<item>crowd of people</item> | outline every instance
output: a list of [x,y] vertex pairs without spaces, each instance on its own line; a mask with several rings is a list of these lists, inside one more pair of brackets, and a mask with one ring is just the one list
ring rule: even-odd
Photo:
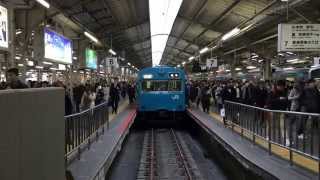
[[225,101],[230,101],[237,102],[249,105],[273,110],[296,111],[312,113],[320,113],[320,83],[315,81],[314,79],[309,79],[307,82],[299,81],[293,82],[282,80],[274,81],[245,81],[245,82],[234,80],[208,82],[210,81],[194,81],[187,85],[188,93],[188,98],[190,102],[195,103],[198,107],[201,103],[204,112],[209,112],[211,106],[215,106],[218,110],[222,109]]
[[81,112],[94,107],[102,103],[107,102],[110,107],[112,107],[112,113],[117,113],[118,109],[118,105],[121,98],[124,99],[128,96],[131,104],[135,101],[135,88],[134,84],[126,83],[128,82],[109,83],[105,80],[101,80],[98,82],[92,83],[88,82],[84,84],[81,83],[77,84],[73,84],[73,86],[67,85],[60,81],[53,82],[52,84],[46,81],[41,82],[35,81],[28,81],[27,84],[19,79],[19,72],[17,68],[12,68],[7,71],[6,76],[6,82],[0,82],[0,90],[11,89],[39,88],[54,87],[61,87],[65,89],[65,115],[69,115],[75,113]]

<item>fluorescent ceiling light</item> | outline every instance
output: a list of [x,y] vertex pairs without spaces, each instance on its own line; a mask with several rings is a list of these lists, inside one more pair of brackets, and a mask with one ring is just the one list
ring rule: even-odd
[[77,60],[77,57],[73,57],[74,60]]
[[257,55],[255,55],[250,58],[258,58],[260,56]]
[[51,67],[53,68],[50,68],[50,70],[54,70],[54,71],[59,69],[55,68]]
[[284,71],[289,70],[294,70],[296,68],[292,67],[286,67],[288,68],[283,68],[283,70],[286,70]]
[[49,9],[50,7],[50,5],[47,1],[43,0],[35,0],[43,6]]
[[190,56],[188,60],[191,61],[196,58],[193,56],[191,56],[191,58]]
[[200,50],[200,54],[202,54],[208,51],[209,49],[210,48],[206,47]]
[[240,33],[240,29],[238,28],[234,28],[234,29],[227,33],[222,37],[222,41],[225,41],[230,38]]
[[77,73],[77,71],[75,70],[72,72]]
[[34,68],[39,69],[43,69],[43,67],[41,66],[37,66]]
[[110,49],[109,50],[108,52],[113,55],[116,55],[117,54],[114,50]]
[[162,59],[162,55],[166,46],[166,44],[174,22],[179,10],[183,0],[149,0],[150,23],[151,34],[152,52],[152,62],[153,66],[158,65]]
[[280,56],[284,56],[285,55],[281,53],[277,54]]
[[178,68],[182,66],[180,64],[176,66],[178,67]]
[[23,67],[25,65],[21,64],[18,64],[19,67]]
[[98,39],[89,33],[88,32],[84,32],[84,35],[94,42],[97,43],[98,43]]
[[20,29],[19,28],[16,32],[16,35],[18,35],[22,33],[23,31]]
[[232,71],[228,69],[224,71],[229,72]]
[[50,65],[54,64],[53,63],[44,61],[43,64]]
[[292,64],[299,64],[309,62],[305,60],[300,60],[298,61],[292,62]]
[[296,58],[294,59],[287,60],[287,62],[291,63],[299,61],[300,60]]
[[126,64],[129,66],[131,66],[131,63],[129,62]]
[[246,28],[241,29],[241,33],[242,32],[246,31],[254,25],[255,24],[251,24],[245,27]]
[[255,69],[257,67],[253,66],[248,66],[245,68],[250,69]]
[[296,55],[294,53],[290,52],[286,52],[286,53],[292,55]]
[[185,60],[183,63],[182,61],[182,65],[185,65],[186,64]]
[[16,56],[15,59],[20,60],[22,58],[20,56]]
[[29,66],[34,66],[34,62],[32,61],[28,61],[27,64]]
[[236,71],[241,71],[243,69],[241,68],[235,68]]

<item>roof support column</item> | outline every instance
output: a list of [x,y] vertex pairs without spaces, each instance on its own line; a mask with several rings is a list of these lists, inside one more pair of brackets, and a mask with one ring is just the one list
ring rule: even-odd
[[271,80],[272,78],[272,70],[271,63],[271,59],[267,58],[266,60],[265,58],[265,63],[263,65],[263,79],[266,80]]
[[14,9],[13,5],[10,3],[9,2],[8,11],[8,32],[6,32],[10,34],[8,34],[9,40],[9,52],[7,58],[8,67],[14,67],[16,66],[15,59],[15,38],[16,34],[15,29],[15,24]]

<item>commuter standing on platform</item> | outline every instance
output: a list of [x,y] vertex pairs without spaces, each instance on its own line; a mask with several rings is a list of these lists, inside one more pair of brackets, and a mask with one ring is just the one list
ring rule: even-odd
[[89,109],[91,104],[91,99],[89,98],[91,89],[90,90],[90,85],[87,84],[85,87],[85,90],[82,96],[81,101],[81,111],[83,111]]
[[19,70],[16,68],[12,68],[8,70],[6,76],[7,74],[7,80],[8,84],[7,88],[10,89],[24,89],[29,87],[21,81],[18,76],[19,74]]
[[119,90],[115,87],[116,86],[112,83],[110,87],[110,90],[109,95],[112,108],[112,113],[115,113],[116,115],[117,112],[119,100],[120,96],[119,98]]

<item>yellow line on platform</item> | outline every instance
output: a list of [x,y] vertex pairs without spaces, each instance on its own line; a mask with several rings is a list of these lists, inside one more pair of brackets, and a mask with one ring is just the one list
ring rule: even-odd
[[[304,168],[316,173],[319,173],[319,165],[318,161],[312,159],[304,156],[300,154],[294,152],[293,151],[292,156],[293,163]],[[286,160],[290,160],[290,154],[289,150],[280,146],[275,144],[271,144],[271,152],[276,155]],[[255,137],[255,143],[261,147],[265,149],[268,149],[268,142],[266,139],[259,137]],[[243,132],[243,136],[252,141],[253,139],[253,133],[250,131],[243,129],[242,132]],[[223,119],[219,114],[212,112],[210,114],[213,118],[215,120],[218,122],[223,123]],[[240,135],[241,133],[241,127],[240,127],[236,125],[232,129]]]

